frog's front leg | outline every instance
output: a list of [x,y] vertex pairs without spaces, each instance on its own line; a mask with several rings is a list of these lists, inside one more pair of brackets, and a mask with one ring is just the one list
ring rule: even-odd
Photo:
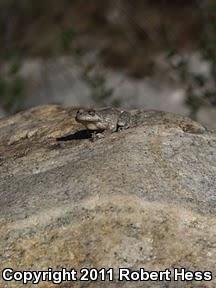
[[109,130],[96,130],[98,131],[94,131],[92,134],[91,140],[94,142],[95,141],[100,140],[98,139],[103,139],[105,136],[110,134],[112,132]]

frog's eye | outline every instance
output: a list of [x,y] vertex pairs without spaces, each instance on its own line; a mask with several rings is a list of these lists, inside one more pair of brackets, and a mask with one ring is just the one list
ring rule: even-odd
[[88,111],[89,115],[94,116],[95,115],[95,111],[94,110],[90,110]]

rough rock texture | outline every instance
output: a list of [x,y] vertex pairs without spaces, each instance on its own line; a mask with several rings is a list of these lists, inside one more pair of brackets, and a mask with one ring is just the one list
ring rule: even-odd
[[[75,108],[67,110],[57,106],[43,106],[0,120],[0,271],[9,266],[16,270],[47,270],[49,266],[56,270],[89,267],[113,267],[116,272],[119,267],[129,267],[134,270],[142,267],[149,271],[177,267],[184,267],[189,270],[210,270],[216,275],[216,146],[216,133],[208,131],[198,134],[184,133],[181,128],[174,125],[167,125],[162,113],[160,121],[149,118],[145,124],[107,136],[103,139],[93,142],[88,139],[89,135],[83,129],[74,119]],[[121,282],[71,282],[55,285],[51,282],[42,282],[37,286],[28,283],[26,287],[201,287],[216,287],[216,278],[209,282]],[[6,282],[2,282],[1,287],[24,287],[19,282]],[[173,113],[174,124],[176,117]]]

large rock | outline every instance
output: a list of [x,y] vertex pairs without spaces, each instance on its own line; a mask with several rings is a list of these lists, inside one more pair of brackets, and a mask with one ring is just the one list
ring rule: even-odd
[[[0,267],[1,271],[6,267],[12,267],[15,271],[34,270],[46,270],[51,266],[55,271],[64,268],[78,270],[83,267],[114,268],[116,277],[119,267],[135,269],[144,268],[149,271],[156,271],[183,267],[187,270],[211,271],[215,276],[216,270],[216,145],[216,133],[208,131],[198,135],[184,132],[179,127],[163,125],[163,118],[160,122],[150,120],[143,125],[116,133],[94,142],[90,141],[88,133],[80,131],[84,128],[74,121],[75,109],[66,109],[56,106],[43,106],[0,120]],[[56,286],[51,282],[40,282],[37,287],[216,287],[216,278],[211,281],[175,282],[116,282],[64,282]],[[1,287],[24,287],[21,282],[7,282],[2,280]],[[36,287],[30,281],[25,287]]]

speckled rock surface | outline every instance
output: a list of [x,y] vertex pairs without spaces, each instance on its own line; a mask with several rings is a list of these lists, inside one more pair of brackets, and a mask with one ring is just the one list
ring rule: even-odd
[[[89,135],[79,131],[84,128],[74,120],[75,109],[66,109],[56,106],[43,106],[26,111],[0,121],[0,271],[9,266],[16,270],[47,270],[49,266],[56,270],[89,267],[112,267],[116,272],[120,266],[136,270],[142,267],[149,271],[171,269],[175,267],[184,267],[188,270],[212,271],[216,276],[216,133],[208,131],[198,134],[185,133],[176,125],[168,125],[161,114],[161,121],[150,119],[143,125],[112,134],[102,139],[93,142],[88,139]],[[216,287],[216,278],[209,282],[137,282],[133,281],[125,282],[66,282],[55,285],[51,282],[41,282],[36,286],[29,282],[25,287],[204,287]],[[1,287],[24,287],[22,283],[16,282],[6,282],[1,279]]]

